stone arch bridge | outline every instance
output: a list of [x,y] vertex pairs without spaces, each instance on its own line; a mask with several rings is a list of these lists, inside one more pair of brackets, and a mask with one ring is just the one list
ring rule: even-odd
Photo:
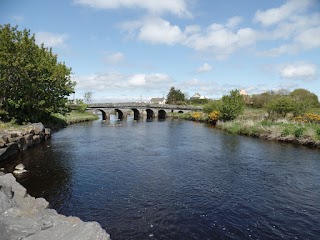
[[102,114],[102,120],[106,120],[111,114],[117,114],[118,119],[122,120],[124,118],[129,115],[133,115],[134,121],[146,116],[147,119],[153,119],[155,118],[164,119],[172,113],[182,113],[189,112],[198,111],[202,110],[202,107],[192,106],[177,105],[159,104],[135,103],[95,103],[93,104],[88,104],[87,111],[95,112],[99,110]]

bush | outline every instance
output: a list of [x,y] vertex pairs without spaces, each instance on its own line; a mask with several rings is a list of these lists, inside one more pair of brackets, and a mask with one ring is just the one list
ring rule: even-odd
[[229,121],[234,119],[238,116],[243,112],[245,106],[245,102],[244,101],[243,96],[241,96],[238,90],[234,90],[230,92],[230,95],[224,95],[222,98],[222,103],[220,107],[219,108],[221,115],[221,119],[225,121]]

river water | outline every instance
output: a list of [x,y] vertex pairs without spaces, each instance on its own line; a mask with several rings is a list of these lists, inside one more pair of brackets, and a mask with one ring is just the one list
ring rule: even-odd
[[27,188],[30,194],[36,197],[45,197],[60,214],[77,216],[86,221],[98,221],[113,239],[295,239],[319,239],[320,233],[320,157],[319,150],[246,137],[229,135],[204,124],[186,121],[169,119],[165,121],[135,122],[130,119],[120,123],[98,121],[73,125],[54,133],[51,139],[0,164],[7,171],[12,171],[15,164],[23,162],[29,171],[18,178],[19,182]]

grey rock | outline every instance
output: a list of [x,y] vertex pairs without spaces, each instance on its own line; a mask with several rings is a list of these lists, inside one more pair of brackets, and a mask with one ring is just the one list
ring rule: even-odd
[[34,198],[27,194],[26,189],[17,182],[12,174],[6,174],[0,177],[0,240],[14,240],[18,239],[31,240],[86,240],[110,240],[110,236],[101,227],[97,222],[84,222],[80,219],[76,217],[68,217],[58,214],[54,209],[47,209],[48,203],[44,198]]
[[39,134],[41,133],[39,132],[44,132],[45,129],[43,124],[40,122],[38,123],[34,123],[30,125],[32,125],[34,130],[34,134],[38,135]]
[[2,148],[6,147],[6,141],[2,138],[0,138],[0,148]]
[[0,148],[0,160],[7,158],[7,157],[16,153],[19,151],[18,143],[14,142],[15,143],[8,143],[6,148]]

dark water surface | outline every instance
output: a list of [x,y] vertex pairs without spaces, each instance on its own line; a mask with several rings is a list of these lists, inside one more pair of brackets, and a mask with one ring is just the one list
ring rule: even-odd
[[74,125],[53,134],[52,139],[11,159],[14,163],[1,162],[8,172],[18,163],[23,162],[29,171],[18,179],[28,190],[30,194],[36,197],[45,197],[58,212],[67,215],[75,215],[86,221],[98,221],[113,239],[288,239],[320,239],[320,154],[319,150],[245,137],[229,135],[199,123],[167,119],[162,122],[123,122],[121,126],[114,126],[102,121]]

